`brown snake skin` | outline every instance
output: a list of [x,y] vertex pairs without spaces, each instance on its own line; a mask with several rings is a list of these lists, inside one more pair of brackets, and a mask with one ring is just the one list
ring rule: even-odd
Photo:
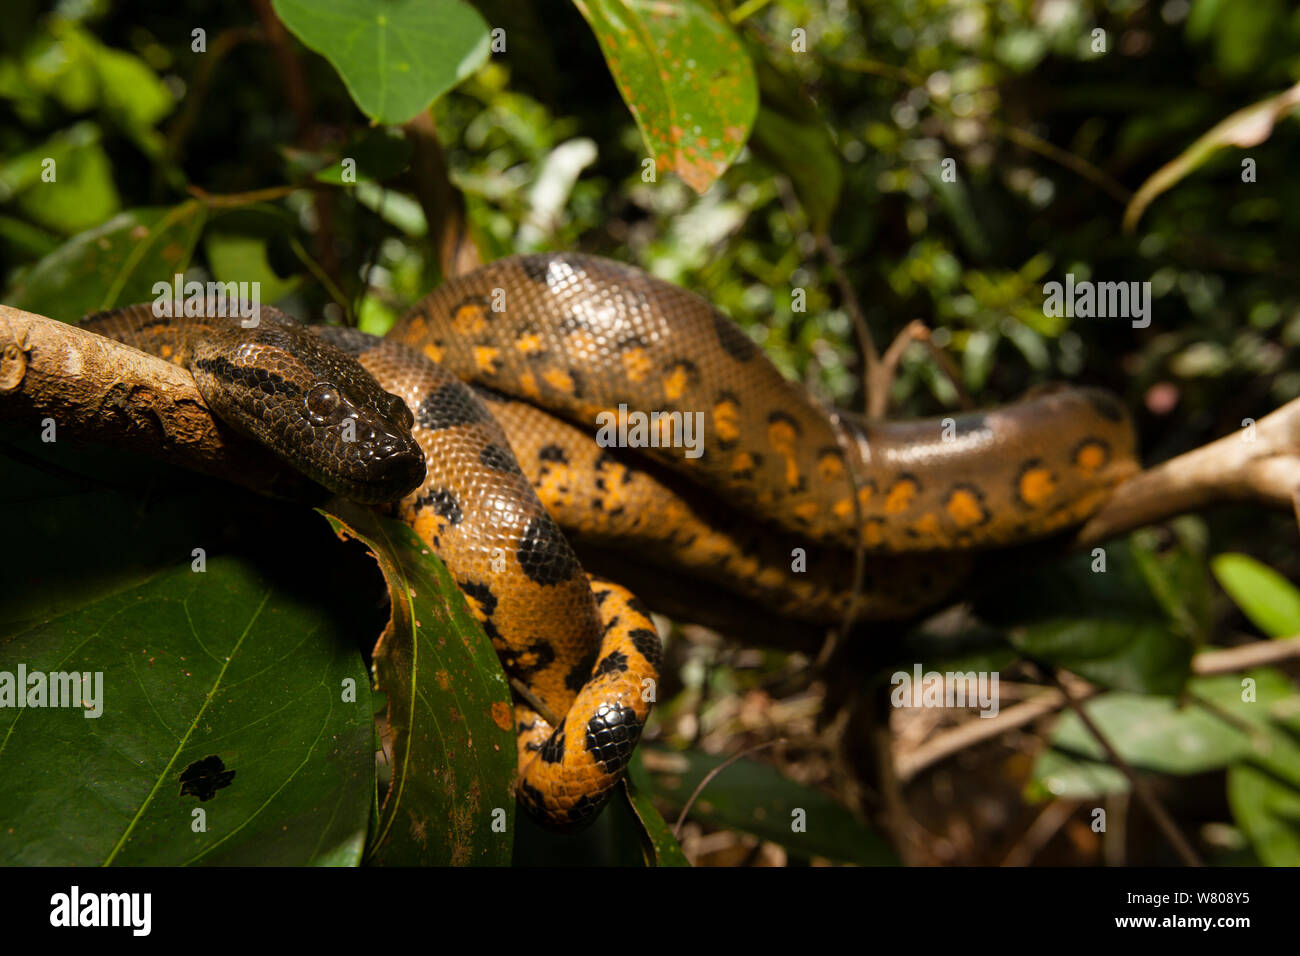
[[[517,703],[521,802],[541,820],[559,828],[578,828],[594,818],[627,764],[650,709],[660,650],[647,610],[621,587],[585,576],[559,524],[582,541],[629,546],[793,616],[832,621],[845,612],[852,560],[845,548],[860,541],[869,552],[859,617],[900,619],[937,604],[959,586],[974,550],[1040,538],[1085,520],[1137,466],[1133,430],[1119,403],[1103,392],[1069,388],[1041,390],[1003,409],[917,422],[862,422],[830,414],[778,373],[748,337],[702,299],[626,266],[574,253],[507,258],[444,284],[407,314],[384,340],[338,328],[311,331],[267,308],[260,329],[242,329],[232,320],[155,318],[147,305],[95,317],[87,327],[188,367],[213,411],[325,485],[363,501],[380,501],[404,492],[398,511],[450,569],[512,677],[526,686],[555,724],[526,702]],[[646,448],[653,462],[594,441],[598,414],[626,410],[702,412],[703,438],[699,458],[685,458],[682,447]],[[717,509],[684,476],[758,519]],[[343,369],[342,356],[354,356],[383,390]],[[356,415],[357,442],[339,442],[335,429]]]

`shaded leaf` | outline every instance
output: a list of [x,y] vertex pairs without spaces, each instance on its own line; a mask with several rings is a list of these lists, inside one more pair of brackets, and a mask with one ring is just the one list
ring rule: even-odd
[[[359,861],[373,799],[373,736],[367,674],[355,641],[357,621],[331,577],[341,563],[328,531],[310,516],[216,486],[199,493],[153,488],[147,496],[104,491],[7,461],[0,499],[10,543],[0,555],[0,577],[7,583],[0,604],[0,671],[102,673],[102,716],[89,719],[82,708],[0,709],[0,861],[9,865],[355,864]],[[59,448],[46,456],[76,468],[84,461],[72,448]],[[193,548],[206,549],[206,570],[194,571]],[[196,829],[194,811],[202,807],[205,827]]]
[[489,55],[489,28],[475,9],[460,0],[391,0],[379,5],[362,0],[272,0],[277,15],[304,45],[325,57],[338,72],[357,106],[375,122],[399,124],[406,122],[485,63]]
[[[1181,706],[1174,698],[1108,692],[1082,705],[1104,736],[1132,767],[1183,775],[1213,771],[1248,757],[1256,759],[1263,754],[1268,760],[1285,755],[1279,748],[1283,738],[1270,744],[1263,735],[1273,730],[1272,715],[1279,707],[1295,706],[1297,696],[1285,674],[1267,668],[1244,675],[1254,681],[1255,701],[1243,700],[1242,677],[1238,675],[1195,678],[1187,686],[1193,701]],[[1062,715],[1051,736],[1052,747],[1093,761],[1105,760],[1105,752],[1073,711]],[[1212,710],[1195,702],[1196,698],[1211,703]],[[1300,774],[1300,764],[1289,773]],[[1268,751],[1276,751],[1273,758],[1267,758]]]
[[1300,789],[1287,785],[1264,771],[1249,765],[1232,767],[1228,774],[1227,795],[1234,818],[1245,832],[1259,857],[1266,865],[1292,867],[1300,866]]
[[152,288],[156,281],[172,281],[174,274],[183,273],[190,261],[199,234],[206,219],[206,210],[198,201],[188,201],[175,207],[150,207],[123,212],[101,226],[74,237],[35,264],[19,283],[6,293],[6,301],[17,308],[65,321],[74,321],[91,312],[154,299]]
[[1300,83],[1284,92],[1233,113],[1199,138],[1176,158],[1159,169],[1141,185],[1125,209],[1123,225],[1126,232],[1132,232],[1145,210],[1154,199],[1202,166],[1219,151],[1227,147],[1249,148],[1265,141],[1271,134],[1276,122],[1300,106]]
[[1024,655],[1064,668],[1104,686],[1140,692],[1172,694],[1178,692],[1189,675],[1193,644],[1151,591],[1147,576],[1156,565],[1134,553],[1145,548],[1132,540],[1109,543],[1105,549],[1105,571],[1094,571],[1092,554],[1078,554],[1052,564],[1033,567],[1021,574],[1000,577],[997,586],[979,598],[980,616],[1009,628],[1013,645]]
[[410,142],[397,131],[389,129],[376,129],[365,131],[341,149],[337,160],[314,174],[317,180],[337,185],[348,185],[343,178],[343,160],[350,159],[355,162],[355,182],[383,182],[403,171],[409,166],[412,149]]
[[643,830],[645,840],[648,845],[651,862],[656,866],[690,866],[670,827],[655,808],[648,793],[635,786],[630,779],[624,777],[620,800],[625,798]]
[[673,3],[647,3],[640,0],[573,0],[595,34],[621,94],[632,113],[657,170],[676,172],[696,193],[703,193],[736,158],[748,137],[759,105],[753,65],[725,18],[703,0],[679,0]]
[[[821,792],[789,780],[771,766],[742,758],[732,763],[711,780],[691,809],[691,817],[743,831],[779,844],[799,857],[821,857],[866,865],[895,865],[898,861],[889,846],[873,829],[857,820],[852,813]],[[633,782],[680,808],[708,773],[728,758],[691,751],[681,752],[647,751],[639,771],[633,764]],[[807,827],[802,833],[791,828],[797,818]]]
[[516,766],[514,723],[509,687],[491,645],[444,566],[404,523],[340,502],[324,513],[338,534],[362,541],[376,558],[392,596],[392,616],[375,650],[376,679],[389,701],[388,722],[392,737],[392,780],[380,811],[379,825],[367,848],[367,861],[393,865],[489,865],[510,863],[515,805],[512,787]]

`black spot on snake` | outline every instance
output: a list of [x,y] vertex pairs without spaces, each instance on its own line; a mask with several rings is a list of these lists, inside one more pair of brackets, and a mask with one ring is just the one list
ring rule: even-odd
[[562,726],[540,746],[540,759],[546,763],[555,764],[563,762],[565,752],[565,734]]
[[538,457],[540,461],[553,462],[564,464],[568,464],[568,458],[563,448],[554,444],[550,444],[541,448],[538,453]]
[[616,774],[625,767],[640,735],[640,726],[635,713],[631,708],[615,703],[601,704],[594,716],[588,721],[584,744],[587,750],[608,774]]
[[528,278],[538,283],[546,283],[549,271],[550,256],[540,255],[532,255],[519,258],[519,263]]
[[593,678],[615,673],[622,673],[628,671],[628,660],[626,655],[619,651],[615,650],[599,661],[592,673]]
[[767,417],[767,422],[770,424],[782,423],[788,425],[793,431],[796,436],[800,435],[802,431],[800,424],[794,417],[783,411],[778,410],[770,413]]
[[662,654],[662,644],[657,633],[653,630],[642,628],[636,628],[629,633],[629,637],[636,648],[648,662],[657,668],[661,660]]
[[740,328],[719,311],[712,310],[712,319],[719,342],[725,351],[733,358],[742,363],[751,360],[758,352],[758,346]]
[[504,670],[517,677],[523,678],[548,668],[556,659],[556,650],[547,640],[538,640],[530,643],[521,649],[505,649],[498,653]]
[[1085,393],[1089,402],[1097,412],[1105,418],[1113,422],[1124,422],[1126,415],[1123,407],[1117,399],[1105,393],[1089,389]]
[[638,597],[633,596],[628,599],[626,603],[628,608],[648,619],[651,617],[651,611],[644,601]]
[[604,800],[593,800],[590,796],[582,794],[567,813],[567,822],[569,826],[576,828],[584,827],[602,808]]
[[[620,457],[605,449],[597,458],[595,464],[597,471],[616,466],[622,466],[623,472],[621,484],[629,484],[632,480],[636,470]],[[597,487],[605,491],[605,477],[602,473],[597,480]]]
[[491,403],[514,403],[518,401],[515,397],[490,386],[479,384],[474,384],[469,386],[472,391],[483,401]]
[[524,781],[520,781],[519,786],[520,797],[528,804],[537,807],[544,807],[547,803],[541,791]]
[[479,452],[479,462],[485,466],[499,472],[518,475],[523,473],[510,452],[494,444],[488,444]]
[[490,416],[486,410],[462,384],[453,382],[442,386],[421,402],[416,414],[416,421],[420,427],[433,431],[480,423],[490,420]]
[[552,585],[571,579],[579,570],[578,562],[566,540],[550,515],[541,515],[529,522],[522,536],[516,554],[521,568],[530,579],[543,586]]
[[453,525],[459,524],[463,519],[463,511],[452,493],[446,489],[436,489],[428,492],[419,499],[418,505],[431,508],[439,515]]
[[498,606],[498,600],[488,585],[468,580],[458,580],[457,585],[466,596],[474,598],[485,619],[481,622],[485,634],[496,644],[503,637],[491,619]]
[[595,649],[581,659],[570,671],[565,678],[565,687],[576,693],[580,691],[591,677],[598,653]]

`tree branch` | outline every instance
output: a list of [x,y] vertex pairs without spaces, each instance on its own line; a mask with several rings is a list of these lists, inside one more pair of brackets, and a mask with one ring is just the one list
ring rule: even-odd
[[1300,486],[1300,399],[1295,399],[1236,434],[1229,435],[1149,469],[1121,484],[1099,512],[1081,528],[1074,540],[1074,547],[1085,548],[1120,534],[1222,501],[1257,502],[1290,511],[1294,506],[1295,495]]
[[0,420],[35,437],[47,432],[52,423],[55,443],[68,438],[117,445],[263,493],[290,497],[306,486],[306,480],[259,447],[233,434],[211,416],[188,371],[125,345],[65,323],[0,305]]

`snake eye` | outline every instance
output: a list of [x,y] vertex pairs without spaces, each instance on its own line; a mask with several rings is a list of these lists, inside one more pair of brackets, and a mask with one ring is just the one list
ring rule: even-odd
[[397,396],[391,396],[389,407],[389,413],[391,418],[400,423],[408,430],[414,425],[414,417],[404,400]]
[[336,388],[331,383],[316,383],[308,393],[305,399],[305,406],[312,424],[323,425],[327,423],[329,416],[339,408],[341,401],[340,396]]

